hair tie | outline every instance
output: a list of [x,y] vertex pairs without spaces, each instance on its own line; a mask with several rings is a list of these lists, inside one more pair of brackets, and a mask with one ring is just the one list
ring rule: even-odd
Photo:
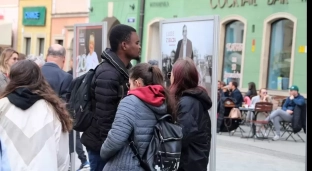
[[150,66],[148,70],[149,72],[153,72],[153,66]]

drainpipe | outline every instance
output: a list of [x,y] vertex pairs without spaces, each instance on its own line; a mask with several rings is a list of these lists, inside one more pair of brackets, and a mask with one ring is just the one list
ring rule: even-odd
[[[139,35],[141,43],[141,46],[143,46],[143,35],[144,21],[145,5],[145,0],[141,0],[140,13],[139,29]],[[139,63],[141,62],[141,58],[138,59],[140,60],[136,61]]]

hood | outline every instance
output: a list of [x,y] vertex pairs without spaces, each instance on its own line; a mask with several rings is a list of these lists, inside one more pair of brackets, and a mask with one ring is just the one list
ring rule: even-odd
[[18,88],[16,89],[11,93],[7,95],[7,97],[10,102],[11,103],[17,107],[23,110],[27,110],[29,108],[35,103],[39,100],[43,98],[42,97],[36,94],[32,93],[29,89],[25,88],[21,87],[23,88]]
[[128,66],[125,66],[123,62],[121,60],[117,55],[115,52],[114,52],[109,48],[108,48],[104,51],[103,52],[101,56],[102,59],[105,60],[112,65],[127,79],[129,79],[128,71],[132,66],[130,62]]
[[201,102],[205,110],[209,110],[212,106],[212,102],[210,97],[209,96],[207,92],[204,88],[200,87],[196,87],[196,88],[185,90],[182,95],[183,96],[190,96],[194,98],[195,98]]
[[135,90],[130,90],[128,91],[128,95],[134,95],[144,102],[150,105],[157,107],[161,106],[165,101],[165,95],[164,88],[160,85],[149,85],[151,86],[147,86],[134,89]]
[[140,99],[142,101],[152,110],[155,115],[156,118],[158,119],[164,115],[167,114],[167,106],[165,102],[165,94],[164,89],[162,86],[158,85],[152,85],[148,86],[142,87],[132,90],[128,91],[128,95],[133,95]]

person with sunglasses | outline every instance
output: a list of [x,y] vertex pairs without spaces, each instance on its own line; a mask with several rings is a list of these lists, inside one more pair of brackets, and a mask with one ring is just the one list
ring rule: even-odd
[[[251,107],[255,107],[256,103],[261,102],[272,102],[272,100],[270,96],[269,96],[266,88],[262,88],[259,90],[259,94],[258,96],[254,96],[251,101]],[[257,120],[263,120],[269,115],[266,113],[262,112],[257,115]],[[257,132],[257,136],[260,137],[261,137],[261,135],[260,131],[264,130],[263,129],[263,127],[260,127],[258,131]],[[247,117],[247,119],[250,119],[251,117],[252,112],[248,112]],[[265,136],[267,136],[266,132],[263,132],[265,133],[261,133]]]
[[18,61],[19,57],[19,53],[13,49],[11,48],[7,48],[1,53],[0,60],[0,93],[3,92],[5,88],[8,83],[9,80],[8,77],[11,66]]

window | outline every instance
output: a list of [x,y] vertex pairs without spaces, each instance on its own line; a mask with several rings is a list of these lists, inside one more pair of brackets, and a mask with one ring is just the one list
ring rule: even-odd
[[31,38],[25,38],[25,53],[26,57],[28,55],[30,55],[31,42]]
[[38,51],[38,55],[43,55],[44,53],[44,38],[39,38],[38,40],[39,46]]
[[244,30],[244,24],[240,21],[232,21],[226,25],[225,42],[224,47],[223,68],[223,81],[228,84],[231,81],[235,81],[239,84],[241,76],[241,61],[243,48]]
[[63,46],[63,40],[59,39],[61,40],[56,40],[56,44],[59,44]]
[[269,61],[267,87],[272,90],[287,90],[289,86],[290,68],[291,57],[292,49],[292,45],[293,31],[294,23],[287,19],[282,19],[272,23],[271,28],[270,46]]

